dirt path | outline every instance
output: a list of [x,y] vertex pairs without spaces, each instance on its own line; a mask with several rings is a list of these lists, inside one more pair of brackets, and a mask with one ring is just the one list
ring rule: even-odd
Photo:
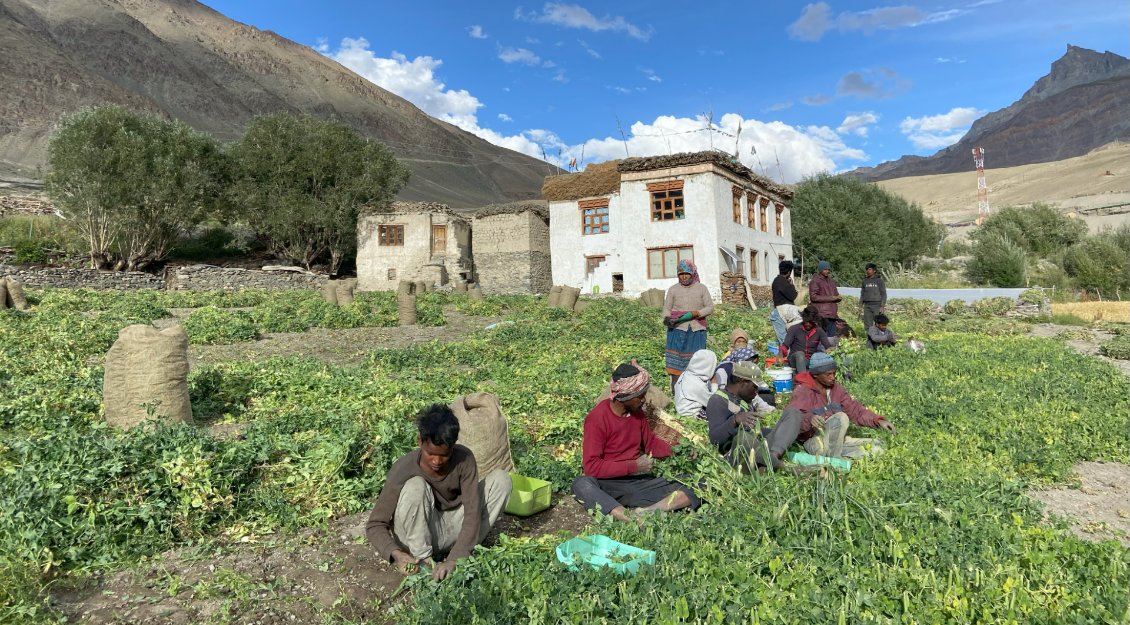
[[[307,529],[294,533],[265,537],[255,543],[180,549],[165,553],[133,569],[117,572],[72,588],[54,588],[53,603],[73,622],[97,625],[182,625],[199,623],[265,625],[352,622],[377,624],[397,622],[409,599],[397,592],[405,578],[380,559],[364,539],[367,511],[337,519],[324,529]],[[539,536],[564,530],[572,536],[586,528],[592,518],[571,497],[556,495],[554,508],[525,519],[504,514],[485,544],[494,545],[500,532],[512,536]]]
[[[1068,520],[1076,534],[1084,539],[1097,541],[1114,538],[1130,548],[1130,466],[1118,463],[1082,462],[1072,468],[1079,476],[1079,486],[1030,491],[1029,495],[1045,504],[1045,514],[1052,513]],[[1077,352],[1104,360],[1118,367],[1126,376],[1130,378],[1130,361],[1107,358],[1099,353],[1099,345],[1114,337],[1110,333],[1071,326],[1051,324],[1036,324],[1030,331],[1030,335],[1053,339],[1066,331],[1076,331],[1080,338],[1065,339],[1066,345]]]

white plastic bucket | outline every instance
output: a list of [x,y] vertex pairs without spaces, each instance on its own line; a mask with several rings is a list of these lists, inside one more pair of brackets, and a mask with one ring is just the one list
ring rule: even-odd
[[793,377],[794,369],[787,367],[782,368],[773,368],[766,371],[767,375],[772,379],[775,392],[779,393],[786,392],[792,392],[793,388]]

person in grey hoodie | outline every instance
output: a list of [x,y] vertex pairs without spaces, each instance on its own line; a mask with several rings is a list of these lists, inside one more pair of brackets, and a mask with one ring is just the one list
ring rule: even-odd
[[867,263],[860,293],[860,302],[865,334],[871,328],[877,315],[884,312],[887,300],[887,292],[884,278],[877,270],[876,263]]

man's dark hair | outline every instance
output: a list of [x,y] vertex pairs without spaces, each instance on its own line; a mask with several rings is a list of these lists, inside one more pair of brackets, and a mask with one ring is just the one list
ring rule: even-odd
[[640,373],[638,368],[629,363],[623,363],[615,369],[612,375],[612,380],[619,380],[636,376]]
[[417,418],[417,424],[420,438],[435,445],[451,447],[456,443],[459,435],[460,427],[459,421],[449,406],[437,403],[429,406],[420,412]]
[[866,264],[865,269],[873,269],[877,271],[877,266],[875,263],[871,262]]
[[779,275],[786,275],[792,272],[795,266],[793,262],[789,260],[784,260],[779,263]]
[[884,325],[889,324],[890,321],[887,315],[883,314],[879,314],[874,317],[874,324],[882,324]]
[[802,321],[809,321],[813,323],[819,323],[821,318],[815,307],[808,305],[801,312]]

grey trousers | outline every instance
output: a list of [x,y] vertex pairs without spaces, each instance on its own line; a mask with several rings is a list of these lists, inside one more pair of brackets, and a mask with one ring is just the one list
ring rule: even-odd
[[880,302],[861,302],[862,313],[864,328],[864,334],[866,334],[867,330],[873,325],[875,316],[879,314],[881,307]]
[[[442,511],[436,508],[434,493],[423,477],[412,477],[403,485],[393,518],[393,533],[398,543],[415,559],[421,559],[448,552],[455,543],[462,529],[464,513],[462,505],[450,511]],[[508,472],[497,468],[477,483],[481,511],[480,526],[476,544],[481,543],[486,537],[506,506],[511,490],[511,479]]]
[[757,466],[777,466],[782,455],[796,440],[799,433],[803,416],[799,410],[786,408],[773,428],[762,428],[758,431],[741,428],[726,446],[721,449],[730,464],[744,471],[751,472],[755,471]]
[[807,372],[807,363],[808,361],[803,351],[796,351],[788,353],[787,360],[796,373]]
[[829,417],[820,435],[810,438],[803,445],[806,452],[812,455],[856,459],[879,454],[884,451],[878,438],[856,438],[846,436],[850,422],[848,416],[842,412],[837,412]]

